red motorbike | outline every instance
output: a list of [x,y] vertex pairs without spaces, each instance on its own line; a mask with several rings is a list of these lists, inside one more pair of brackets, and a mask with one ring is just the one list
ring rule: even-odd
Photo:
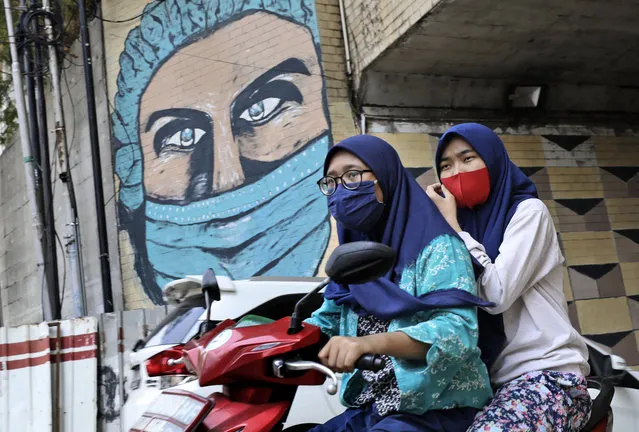
[[[214,273],[210,269],[204,274],[202,286],[207,306],[207,319],[200,328],[199,336],[185,345],[179,358],[168,360],[169,365],[184,366],[198,377],[200,386],[223,385],[223,393],[214,393],[205,398],[189,392],[178,390],[166,390],[154,402],[131,430],[136,432],[161,431],[267,432],[281,431],[295,396],[298,385],[322,385],[328,377],[327,393],[337,393],[337,378],[331,370],[317,361],[317,354],[325,341],[318,327],[302,323],[310,313],[305,307],[311,298],[332,281],[343,283],[364,283],[375,279],[386,273],[393,264],[396,255],[392,249],[382,244],[370,242],[354,242],[337,247],[327,262],[325,271],[328,276],[320,285],[297,302],[291,316],[274,321],[249,314],[236,322],[228,319],[216,324],[209,319],[212,301],[220,299],[220,293]],[[381,370],[384,361],[377,356],[363,355],[356,364],[358,369]],[[295,425],[285,430],[298,432],[312,428],[315,424]]]
[[[204,275],[202,285],[207,307],[207,318],[200,327],[199,336],[186,344],[181,351],[175,350],[175,358],[163,359],[168,367],[185,368],[198,377],[200,386],[223,385],[223,392],[204,397],[182,390],[166,390],[155,400],[130,431],[139,432],[263,432],[282,431],[298,387],[302,385],[322,385],[328,377],[327,393],[337,393],[337,378],[331,370],[318,362],[317,355],[325,341],[319,328],[302,322],[310,313],[308,306],[312,298],[331,281],[348,284],[360,284],[376,279],[387,272],[393,264],[396,255],[392,249],[382,244],[370,242],[354,242],[337,247],[328,261],[325,270],[328,278],[296,303],[292,315],[275,321],[254,315],[246,315],[237,321],[227,320],[217,323],[210,321],[211,301],[220,300],[220,291],[213,271],[209,269]],[[594,400],[590,421],[581,431],[603,432],[611,429],[610,403],[614,395],[614,377],[609,373],[601,373],[595,356],[591,361],[592,370],[600,376],[588,378],[589,386],[601,390]],[[372,355],[364,355],[358,360],[357,368],[377,371],[384,367],[382,359]],[[288,428],[285,432],[302,432],[312,428],[315,424],[302,424]]]

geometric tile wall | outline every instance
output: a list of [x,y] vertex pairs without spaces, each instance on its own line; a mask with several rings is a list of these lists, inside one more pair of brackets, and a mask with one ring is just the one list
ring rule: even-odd
[[[540,197],[547,205],[553,217],[566,261],[565,288],[570,318],[574,326],[584,335],[611,348],[631,365],[639,366],[639,138],[627,137],[545,135],[541,136],[501,135],[511,158],[536,184]],[[438,135],[381,133],[377,135],[391,143],[422,186],[434,182],[433,155]]]
[[627,360],[630,365],[639,365],[639,298],[637,294],[639,281],[636,274],[639,262],[639,138],[572,136],[541,136],[540,140],[549,172],[546,203],[553,208],[553,216],[567,263],[567,292],[573,325],[590,338],[612,348],[614,352]]

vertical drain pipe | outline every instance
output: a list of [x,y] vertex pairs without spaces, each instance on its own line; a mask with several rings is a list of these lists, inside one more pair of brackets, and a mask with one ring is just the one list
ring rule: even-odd
[[[57,246],[55,234],[55,218],[53,204],[53,196],[49,147],[49,142],[47,122],[47,111],[45,93],[45,82],[42,71],[36,71],[35,75],[36,95],[36,103],[41,161],[40,162],[43,198],[45,265],[45,273],[47,277],[47,294],[44,298],[51,314],[50,318],[45,315],[47,321],[61,319],[61,307],[59,285],[59,277],[57,255]],[[44,42],[34,41],[34,61],[36,69],[42,67]],[[36,17],[33,23],[32,31],[37,33],[42,30]],[[31,1],[31,10],[37,10],[36,0]],[[29,25],[28,21],[25,25]]]
[[98,233],[99,253],[101,272],[104,313],[114,312],[108,244],[105,209],[99,142],[96,114],[95,96],[89,34],[87,26],[86,12],[84,0],[77,1],[80,23],[80,30],[85,77],[85,83],[87,102],[91,151],[92,153],[93,179],[95,194],[96,212]]
[[[65,236],[68,267],[67,276],[73,297],[74,311],[74,317],[82,317],[87,315],[86,294],[82,271],[82,263],[79,220],[75,193],[69,159],[70,155],[68,146],[61,92],[60,73],[57,51],[53,44],[49,44],[48,48],[49,58],[49,68],[51,75],[55,112],[56,151],[58,151],[58,159],[60,166],[60,179],[66,186],[64,203],[66,224],[68,232]],[[47,35],[51,40],[53,36],[53,22],[47,18]],[[45,12],[51,12],[49,0],[43,0],[42,4]]]

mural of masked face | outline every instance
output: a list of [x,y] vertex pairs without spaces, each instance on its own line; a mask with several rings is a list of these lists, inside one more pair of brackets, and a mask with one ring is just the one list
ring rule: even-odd
[[308,28],[276,14],[258,10],[242,14],[174,51],[155,70],[139,98],[138,131],[144,199],[137,216],[126,226],[139,257],[138,267],[145,267],[140,275],[149,297],[168,281],[190,274],[200,274],[210,266],[217,274],[239,279],[259,275],[311,276],[315,274],[328,242],[330,231],[325,201],[317,193],[314,178],[321,172],[323,157],[330,144],[322,72],[314,38]]

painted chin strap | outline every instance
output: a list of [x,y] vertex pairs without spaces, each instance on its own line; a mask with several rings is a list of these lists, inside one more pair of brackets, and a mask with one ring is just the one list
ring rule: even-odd
[[460,173],[450,177],[442,178],[442,182],[447,189],[452,193],[455,198],[458,207],[465,207],[471,209],[486,202],[490,194],[490,182],[489,173],[487,168],[483,168],[475,171]]
[[146,242],[148,259],[155,272],[157,285],[162,287],[168,282],[185,276],[202,274],[209,266],[218,275],[224,275],[236,280],[261,275],[296,276],[314,276],[327,246],[330,233],[330,227],[325,199],[317,189],[314,179],[322,174],[324,156],[328,149],[329,139],[327,133],[309,143],[303,151],[290,158],[257,182],[207,199],[180,206],[146,201]]

